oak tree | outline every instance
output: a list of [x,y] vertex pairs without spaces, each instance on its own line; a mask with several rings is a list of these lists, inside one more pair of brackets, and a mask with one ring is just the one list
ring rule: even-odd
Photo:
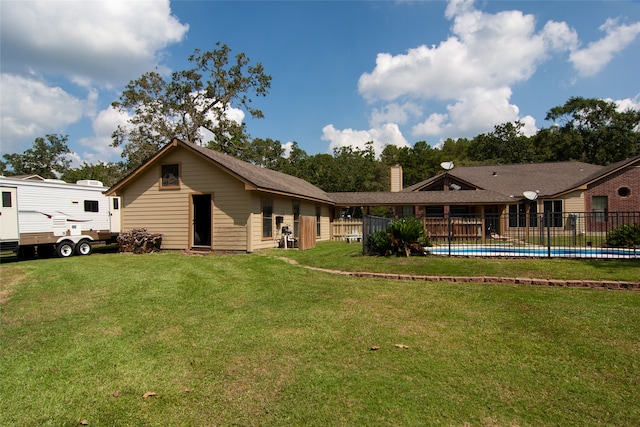
[[[241,109],[254,118],[263,118],[262,110],[252,107],[253,98],[266,96],[271,83],[271,76],[267,75],[260,63],[253,65],[243,52],[231,57],[231,50],[227,45],[217,42],[215,50],[203,52],[198,49],[187,59],[194,67],[187,70],[173,72],[167,79],[157,71],[148,72],[128,84],[118,100],[111,104],[114,108],[131,116],[126,126],[119,126],[112,136],[114,146],[123,146],[122,156],[126,158],[129,170],[136,167],[174,137],[199,144],[208,144],[213,148],[234,155],[240,150],[246,149],[248,137],[244,124],[236,120],[228,113],[234,108]],[[204,129],[212,134],[212,141],[203,141]]]
[[557,130],[564,139],[554,134],[554,138],[566,141],[567,137],[573,142],[572,147],[573,160],[579,160],[591,163],[605,165],[619,161],[640,154],[640,111],[631,109],[620,111],[617,105],[613,102],[600,99],[590,99],[579,97],[572,97],[564,105],[551,108],[547,114],[546,119],[556,122]]
[[34,140],[33,147],[26,150],[21,154],[17,153],[3,155],[4,162],[1,162],[2,172],[12,175],[31,175],[35,174],[44,178],[53,179],[66,171],[71,166],[71,160],[65,156],[71,152],[67,145],[68,135],[47,134],[45,137],[39,137]]

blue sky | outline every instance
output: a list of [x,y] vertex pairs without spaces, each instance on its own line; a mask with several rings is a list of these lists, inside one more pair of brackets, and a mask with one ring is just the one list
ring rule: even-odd
[[273,78],[269,95],[253,102],[266,116],[256,121],[236,111],[234,117],[244,117],[251,137],[276,139],[285,145],[295,141],[309,154],[330,152],[333,148],[348,145],[360,147],[372,140],[378,152],[387,144],[406,146],[422,140],[434,146],[449,137],[472,137],[507,121],[522,120],[529,134],[552,124],[543,120],[550,107],[563,104],[572,96],[609,99],[626,108],[640,109],[640,1],[266,1],[83,1],[65,0],[23,1],[1,0],[0,154],[19,152],[31,147],[35,138],[50,133],[67,134],[75,162],[119,161],[121,151],[109,146],[111,132],[127,118],[109,108],[126,83],[155,68],[165,72],[188,68],[187,58],[195,49],[212,50],[218,41],[260,63]]

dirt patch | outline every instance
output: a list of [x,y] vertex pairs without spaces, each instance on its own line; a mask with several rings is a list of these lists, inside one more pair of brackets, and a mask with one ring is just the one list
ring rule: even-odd
[[13,292],[13,287],[18,284],[26,280],[27,275],[27,271],[22,268],[18,267],[5,267],[0,270],[0,304],[4,304],[10,297]]

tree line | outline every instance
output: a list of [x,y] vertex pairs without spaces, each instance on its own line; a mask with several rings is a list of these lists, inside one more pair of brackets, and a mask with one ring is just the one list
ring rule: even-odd
[[440,162],[452,161],[457,165],[532,163],[575,160],[602,165],[606,165],[640,154],[640,111],[631,109],[620,111],[615,103],[599,99],[572,97],[563,105],[551,108],[544,119],[554,123],[551,127],[542,129],[532,136],[523,135],[523,123],[516,121],[495,126],[494,130],[471,138],[448,139],[436,148],[424,141],[418,141],[411,147],[386,146],[380,156],[376,156],[371,141],[365,148],[345,147],[335,148],[332,154],[307,154],[295,141],[287,154],[280,140],[251,138],[243,122],[233,119],[233,109],[241,109],[255,118],[263,118],[263,112],[252,105],[253,100],[268,95],[271,79],[260,63],[253,64],[243,52],[232,57],[229,47],[219,42],[213,51],[202,52],[198,49],[188,58],[194,68],[174,72],[166,78],[157,72],[148,72],[128,84],[118,100],[111,104],[115,109],[128,113],[131,118],[127,126],[120,126],[112,133],[112,146],[122,148],[122,160],[118,162],[87,164],[72,168],[69,158],[68,135],[50,134],[34,139],[33,147],[22,153],[5,154],[0,162],[0,172],[5,175],[37,174],[45,178],[59,178],[69,182],[85,179],[97,179],[109,187],[140,165],[174,137],[199,144],[226,153],[253,164],[302,178],[329,192],[354,191],[387,191],[389,187],[389,167],[398,163],[403,168],[405,186],[411,185],[441,172]]

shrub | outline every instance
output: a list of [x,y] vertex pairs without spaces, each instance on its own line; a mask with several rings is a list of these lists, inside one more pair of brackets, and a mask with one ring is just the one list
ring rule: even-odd
[[386,230],[382,230],[369,234],[368,240],[369,254],[386,256],[392,254],[392,243],[391,239]]
[[413,217],[405,217],[394,221],[388,225],[387,231],[390,235],[392,242],[392,248],[397,255],[401,255],[410,256],[412,250],[419,252],[422,252],[422,248],[420,244],[424,239],[424,229],[422,221]]
[[423,247],[429,245],[428,239],[426,240],[422,221],[413,217],[404,217],[396,220],[390,223],[385,231],[379,231],[371,234],[368,241],[370,253],[387,256],[394,253],[398,256],[410,256],[412,252],[419,254],[424,254]]
[[625,224],[613,229],[608,233],[605,245],[609,247],[634,248],[640,246],[640,224],[631,224],[629,225]]

